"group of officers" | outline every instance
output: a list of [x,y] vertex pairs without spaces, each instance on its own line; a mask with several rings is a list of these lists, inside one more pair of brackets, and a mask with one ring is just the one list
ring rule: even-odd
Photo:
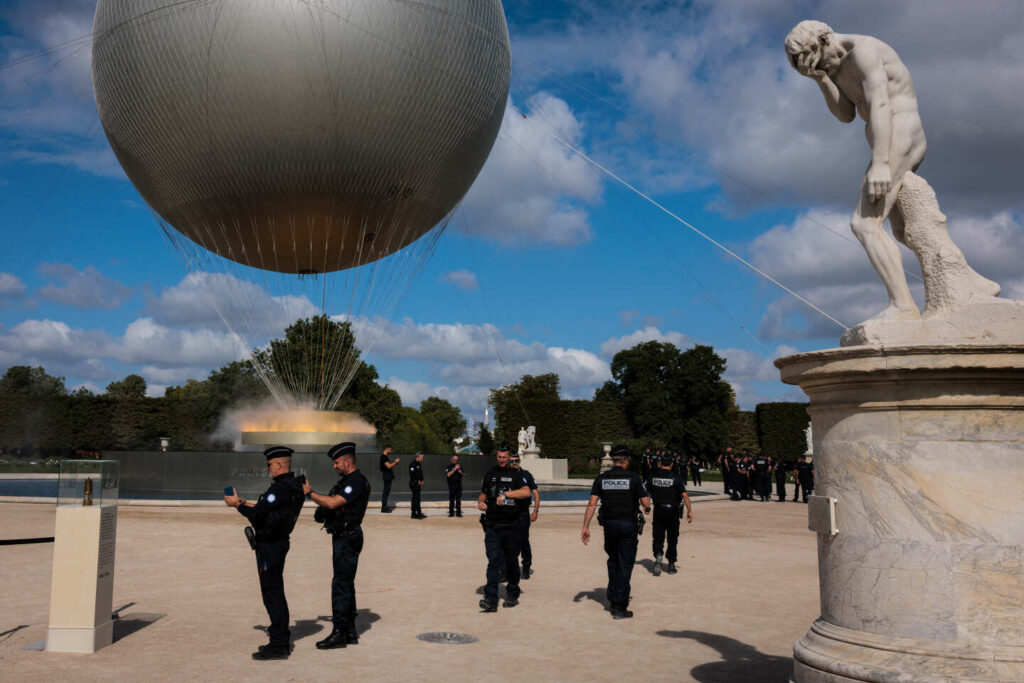
[[[318,505],[314,517],[332,537],[333,570],[331,589],[333,631],[315,644],[318,649],[335,649],[357,644],[355,577],[363,544],[362,521],[370,498],[370,483],[356,466],[356,444],[346,442],[334,446],[326,453],[340,478],[326,494],[315,491],[304,476],[296,477],[291,468],[292,449],[279,445],[264,451],[272,484],[255,502],[242,499],[234,489],[225,489],[224,503],[237,509],[251,524],[246,533],[255,552],[262,598],[270,620],[268,643],[251,655],[256,660],[287,659],[291,652],[288,605],[284,594],[283,571],[291,534],[306,499]],[[581,533],[582,543],[589,544],[591,522],[600,500],[598,519],[604,530],[604,549],[607,554],[609,611],[615,619],[633,617],[629,605],[631,575],[646,514],[652,514],[654,574],[659,576],[666,559],[665,572],[676,574],[678,533],[684,508],[688,523],[694,520],[684,477],[674,470],[675,460],[669,455],[649,460],[654,467],[644,477],[628,469],[631,453],[626,446],[617,446],[611,453],[614,466],[594,479]],[[520,579],[530,579],[533,560],[529,537],[530,524],[538,519],[540,499],[536,482],[505,443],[497,449],[496,465],[484,475],[477,501],[488,563],[484,596],[478,604],[483,612],[497,612],[500,582],[507,582],[504,608],[516,607],[521,594]],[[461,495],[462,470],[455,455],[446,470],[450,491],[456,487]],[[422,454],[412,464],[410,486],[422,488]],[[390,460],[390,446],[382,453],[381,468],[391,472],[400,459]],[[385,480],[382,511],[390,511],[386,498],[394,475]],[[462,516],[458,499],[450,502],[449,515]],[[415,503],[413,518],[424,518]]]
[[647,448],[640,458],[640,473],[644,481],[666,461],[670,463],[672,471],[682,477],[685,483],[688,474],[694,486],[702,486],[702,474],[705,469],[705,463],[695,456],[688,457],[675,451]]
[[801,501],[807,503],[814,487],[814,467],[803,454],[794,462],[780,459],[774,460],[769,456],[755,456],[733,453],[732,448],[728,448],[717,460],[722,472],[725,493],[734,501],[745,500],[753,500],[756,495],[761,502],[771,501],[773,479],[778,502],[785,502],[787,498],[786,486],[788,477],[791,472],[796,486],[791,502]]

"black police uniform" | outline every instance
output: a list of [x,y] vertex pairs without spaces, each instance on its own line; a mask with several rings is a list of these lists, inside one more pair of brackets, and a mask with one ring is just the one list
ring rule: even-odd
[[700,461],[695,458],[691,458],[689,465],[690,477],[695,486],[702,486]]
[[354,581],[364,540],[361,525],[367,506],[371,490],[370,483],[358,469],[346,476],[341,477],[329,492],[328,496],[341,496],[345,498],[346,504],[334,510],[320,509],[325,519],[324,529],[332,535],[333,577],[331,586],[332,618],[335,630],[349,634],[349,643],[355,642],[356,595]]
[[393,481],[395,478],[393,468],[386,466],[391,462],[389,457],[383,452],[380,457],[380,468],[383,485],[381,504],[382,512],[391,512],[388,501]]
[[289,611],[284,591],[283,574],[285,559],[290,547],[289,536],[301,511],[305,497],[301,485],[291,471],[275,477],[269,489],[261,496],[253,507],[242,505],[238,507],[239,512],[250,521],[255,532],[256,555],[262,599],[270,620],[268,632],[271,647],[287,652],[290,648]]
[[761,456],[754,461],[753,469],[754,487],[757,494],[762,502],[767,501],[770,497],[770,477],[769,473],[770,467],[770,463],[765,457]]
[[786,480],[787,474],[791,467],[786,461],[780,460],[775,463],[774,475],[775,477],[776,492],[779,502],[786,502]]
[[516,500],[505,498],[503,504],[498,503],[498,493],[520,489],[527,484],[522,472],[509,466],[503,468],[495,466],[482,479],[481,493],[485,494],[487,510],[482,517],[485,534],[485,549],[488,561],[484,601],[493,604],[497,603],[500,572],[503,565],[507,582],[506,597],[517,601],[520,594],[520,572],[518,563],[520,528],[518,520],[520,509]]
[[449,464],[445,470],[449,495],[449,516],[462,516],[461,508],[462,486],[463,471],[460,463],[458,464]]
[[424,516],[421,508],[421,495],[422,487],[419,482],[423,480],[423,472],[421,463],[414,460],[409,467],[410,480],[409,484],[411,491],[411,516],[414,518],[419,518]]
[[647,489],[651,496],[653,509],[652,520],[652,548],[655,558],[660,557],[667,538],[667,552],[665,556],[669,563],[677,562],[677,546],[680,524],[680,512],[683,495],[686,491],[684,478],[670,470],[659,469],[654,471],[647,483]]
[[744,486],[744,482],[746,478],[746,470],[741,459],[737,458],[730,463],[730,478],[731,500],[735,501],[743,499]]
[[641,473],[642,478],[646,481],[649,477],[654,467],[652,460],[652,456],[649,452],[645,452],[640,461]]
[[732,459],[727,455],[723,455],[720,459],[722,477],[723,479],[723,492],[727,495],[731,493],[731,488],[732,466],[733,466]]
[[520,510],[518,520],[520,538],[519,542],[524,578],[529,578],[529,571],[532,566],[532,551],[530,539],[532,492],[538,489],[535,479],[530,472],[524,469],[519,469],[526,484],[530,488],[531,494],[530,498],[516,500]]
[[806,503],[814,488],[813,473],[813,464],[805,461],[798,461],[795,466],[796,477],[802,490],[802,500]]
[[630,582],[638,545],[638,524],[637,515],[640,499],[648,495],[640,476],[616,466],[596,477],[593,483],[590,495],[599,497],[601,501],[598,519],[604,530],[604,549],[607,555],[608,579],[607,594],[612,610],[626,610],[630,597]]

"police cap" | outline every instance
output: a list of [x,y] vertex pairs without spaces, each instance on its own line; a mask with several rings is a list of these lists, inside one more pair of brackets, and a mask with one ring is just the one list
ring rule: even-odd
[[350,455],[354,456],[356,452],[356,445],[352,442],[343,442],[338,444],[337,444],[330,449],[327,454],[329,458],[333,461],[342,456],[346,455]]
[[263,451],[267,461],[272,459],[284,457],[291,457],[294,451],[286,446],[272,446]]
[[613,447],[611,451],[611,457],[614,459],[627,459],[631,457],[631,451],[627,446],[623,445],[618,445]]

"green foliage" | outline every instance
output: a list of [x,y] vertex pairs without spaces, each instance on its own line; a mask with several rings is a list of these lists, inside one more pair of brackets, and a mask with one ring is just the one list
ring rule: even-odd
[[757,404],[755,411],[758,438],[762,453],[776,459],[794,460],[806,452],[806,429],[810,421],[807,411],[808,403],[784,402]]
[[453,452],[452,444],[443,442],[432,429],[426,418],[415,409],[410,407],[401,407],[400,412],[400,417],[390,432],[388,440],[396,453],[448,454]]
[[454,439],[464,434],[466,430],[466,421],[462,414],[461,410],[446,400],[435,396],[431,396],[423,400],[418,411],[425,419],[439,439],[450,445]]
[[673,344],[651,341],[616,353],[611,364],[612,380],[597,390],[595,397],[620,404],[624,412],[633,436],[641,443],[661,444],[689,455],[710,459],[724,448],[728,432],[728,413],[732,403],[732,392],[727,382],[721,379],[727,364],[710,346],[698,345],[682,353]]
[[57,377],[47,374],[43,367],[13,366],[8,369],[0,380],[0,395],[37,396],[59,396],[67,394],[63,377]]
[[144,378],[137,374],[132,374],[127,376],[124,380],[111,382],[106,388],[106,394],[112,398],[121,400],[130,399],[138,399],[145,398],[147,389],[147,385]]
[[210,373],[206,380],[200,381],[189,379],[185,385],[167,388],[164,395],[169,398],[195,400],[209,403],[212,411],[219,413],[228,407],[246,403],[258,403],[269,397],[269,393],[249,361],[235,361]]
[[359,361],[360,354],[349,321],[339,322],[330,320],[325,314],[298,320],[287,328],[283,338],[271,340],[269,348],[254,351],[253,355],[259,365],[271,368],[275,376],[292,395],[326,410],[337,410],[336,406],[328,405],[340,379],[339,374],[358,366],[360,373],[364,364]]
[[506,442],[512,445],[515,441],[520,427],[535,424],[533,417],[525,407],[525,403],[537,401],[559,401],[560,379],[556,373],[548,373],[540,376],[523,375],[519,381],[490,391],[489,404],[494,407],[495,427],[494,439],[498,444]]
[[729,411],[729,433],[727,445],[732,447],[735,452],[753,455],[759,455],[761,451],[758,435],[755,415],[754,411],[743,411],[734,406]]
[[363,362],[345,394],[333,409],[343,411],[355,412],[377,428],[379,439],[388,440],[392,431],[400,420],[402,408],[400,395],[388,386],[382,386],[377,383],[378,373],[375,367]]
[[536,439],[544,457],[569,459],[570,472],[586,472],[595,469],[603,453],[602,443],[606,441],[621,443],[630,439],[630,429],[621,404],[613,402],[555,400],[557,401],[528,401],[525,406],[537,431]]
[[496,444],[490,430],[482,426],[481,428],[477,446],[481,454],[487,456],[492,456],[495,454]]

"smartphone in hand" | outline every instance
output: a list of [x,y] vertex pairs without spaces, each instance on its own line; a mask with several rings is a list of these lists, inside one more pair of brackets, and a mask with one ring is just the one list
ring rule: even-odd
[[235,491],[233,487],[228,486],[224,488],[224,495],[227,496],[233,496],[235,495]]

